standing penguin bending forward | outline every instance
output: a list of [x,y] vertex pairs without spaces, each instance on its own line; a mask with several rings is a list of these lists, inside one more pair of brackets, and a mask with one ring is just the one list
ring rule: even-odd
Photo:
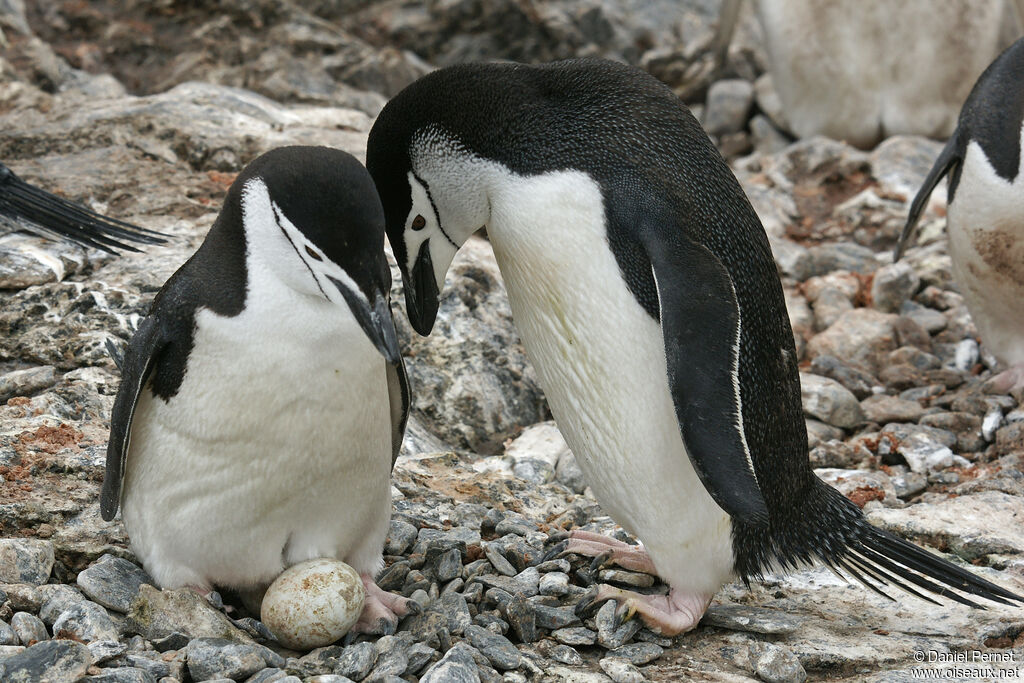
[[610,558],[623,566],[657,572],[671,587],[668,596],[644,596],[603,585],[586,602],[615,598],[655,629],[670,635],[694,628],[720,585],[736,576],[749,581],[772,569],[822,562],[869,583],[889,583],[917,594],[918,587],[974,606],[961,592],[1001,602],[1023,599],[866,522],[858,507],[816,477],[810,467],[794,343],[780,283],[764,229],[733,175],[690,113],[665,85],[635,68],[604,61],[576,60],[545,65],[476,64],[447,67],[414,82],[387,104],[369,134],[367,161],[384,205],[389,238],[402,271],[410,320],[420,335],[431,331],[445,274],[458,248],[480,227],[485,225],[508,290],[514,320],[557,422],[605,512],[643,542],[643,549],[578,531],[567,541],[567,551]]
[[982,340],[996,358],[1010,367],[989,381],[990,390],[1000,393],[1024,389],[1024,173],[1021,168],[1024,149],[1024,39],[1019,39],[993,62],[978,79],[962,109],[956,130],[938,157],[914,200],[894,255],[898,261],[937,183],[949,173],[947,223],[948,243],[953,273]]
[[265,589],[286,567],[311,558],[336,558],[351,565],[362,577],[368,597],[356,631],[393,631],[397,618],[412,607],[406,599],[383,592],[372,580],[380,565],[391,512],[390,473],[403,437],[410,397],[389,304],[390,272],[383,249],[384,217],[372,180],[359,162],[347,153],[322,147],[286,147],[264,154],[244,169],[230,189],[219,216],[199,250],[167,281],[128,347],[122,365],[122,382],[114,405],[101,502],[102,518],[112,520],[119,505],[135,554],[163,588],[191,587],[205,593],[215,586],[249,591]]

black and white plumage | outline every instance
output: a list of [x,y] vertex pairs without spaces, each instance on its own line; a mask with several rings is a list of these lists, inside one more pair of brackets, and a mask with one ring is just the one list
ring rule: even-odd
[[[794,343],[780,284],[764,230],[738,183],[691,114],[665,86],[637,69],[593,59],[543,65],[479,64],[446,67],[415,82],[388,103],[370,132],[366,162],[383,200],[389,238],[405,280],[408,314],[419,334],[430,333],[445,273],[460,244],[485,225],[507,287],[516,326],[563,434],[605,511],[642,541],[654,568],[674,589],[660,604],[634,605],[666,633],[693,628],[717,588],[734,575],[749,581],[772,569],[822,562],[872,583],[922,588],[974,605],[962,592],[1004,602],[1018,596],[866,523],[858,507],[816,477],[810,467]],[[585,536],[569,547],[599,552],[596,540]],[[647,560],[613,547],[610,551],[638,566]]]
[[[230,188],[221,213],[198,251],[166,282],[129,345],[122,362],[122,383],[114,405],[101,503],[102,517],[112,519],[119,506],[134,550],[150,574],[164,587],[263,589],[286,567],[311,558],[338,558],[358,570],[368,587],[368,610],[377,596],[394,612],[404,612],[406,601],[377,591],[371,577],[379,570],[391,511],[390,472],[404,433],[410,397],[389,305],[390,272],[383,248],[385,219],[369,173],[350,154],[322,147],[287,147],[271,151],[249,164]],[[373,613],[394,624],[394,614]]]
[[148,230],[126,222],[99,214],[81,205],[55,195],[22,180],[5,165],[0,164],[0,218],[18,227],[24,227],[48,236],[69,240],[87,247],[92,247],[112,253],[118,249],[133,251],[139,250],[128,243],[157,244],[165,242],[160,233]]
[[979,78],[963,106],[956,129],[939,156],[914,199],[895,253],[897,261],[902,255],[937,183],[948,174],[947,229],[953,274],[982,339],[996,358],[1011,367],[992,381],[996,390],[1003,391],[1024,387],[1024,174],[1021,169],[1024,117],[1024,39],[1019,40],[1000,55]]

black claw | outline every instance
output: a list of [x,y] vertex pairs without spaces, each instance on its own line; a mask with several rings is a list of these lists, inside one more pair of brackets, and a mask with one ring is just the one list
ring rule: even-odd
[[551,544],[558,543],[563,541],[567,541],[570,537],[570,533],[565,531],[559,531],[549,535],[545,542],[546,546]]
[[350,630],[342,639],[342,645],[347,646],[353,644],[360,634],[354,631]]
[[381,635],[393,635],[397,629],[397,623],[382,617],[378,622],[377,628],[375,632]]
[[424,610],[422,606],[416,600],[407,599],[405,604],[406,610],[406,616],[418,615],[422,614]]
[[607,550],[593,558],[590,567],[590,572],[596,574],[597,571],[604,567],[613,556],[612,550]]
[[557,558],[563,553],[564,553],[568,545],[568,540],[561,540],[546,551],[541,561],[544,562]]
[[577,603],[574,610],[576,616],[582,620],[591,617],[597,604],[597,600],[598,590],[597,586],[592,586],[580,599]]

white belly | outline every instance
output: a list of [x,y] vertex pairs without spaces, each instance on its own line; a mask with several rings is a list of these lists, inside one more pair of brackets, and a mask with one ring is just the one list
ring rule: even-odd
[[954,275],[984,343],[999,360],[1010,365],[1024,363],[1024,173],[1019,173],[1013,184],[995,174],[978,145],[972,142],[967,148],[961,178],[952,203],[948,206],[947,228]]
[[144,391],[133,422],[122,504],[124,520],[134,549],[146,568],[162,586],[241,587],[267,584],[286,566],[314,557],[338,557],[362,572],[377,570],[390,514],[391,427],[384,360],[359,328],[346,308],[284,292],[264,299],[258,311],[250,289],[250,307],[232,319],[204,310],[198,314],[195,342],[181,390],[167,402]]
[[713,594],[733,572],[729,516],[714,503],[695,473],[683,445],[668,386],[664,347],[659,324],[650,318],[628,290],[606,240],[600,190],[584,173],[563,172],[532,178],[517,178],[504,184],[509,196],[493,196],[489,235],[507,287],[515,322],[556,420],[604,511],[643,542],[661,576],[674,587]]

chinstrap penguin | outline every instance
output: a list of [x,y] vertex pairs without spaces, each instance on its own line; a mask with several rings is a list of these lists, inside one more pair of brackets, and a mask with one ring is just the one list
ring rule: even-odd
[[69,240],[87,247],[93,247],[113,254],[116,249],[140,251],[122,240],[146,244],[164,243],[161,233],[144,229],[126,222],[99,214],[81,205],[55,195],[24,181],[5,165],[0,164],[0,220],[17,228],[25,228],[46,236]]
[[694,628],[719,586],[734,576],[750,581],[773,569],[823,562],[873,586],[889,583],[920,595],[914,586],[975,605],[959,591],[1001,602],[1022,598],[866,522],[857,506],[817,478],[810,467],[794,343],[781,286],[765,233],[741,188],[694,118],[667,87],[638,69],[600,60],[575,60],[545,65],[471,64],[443,68],[410,85],[387,104],[368,136],[367,166],[381,194],[390,240],[404,279],[409,318],[420,335],[431,332],[446,271],[458,248],[479,228],[485,225],[507,288],[515,322],[558,425],[605,512],[644,543],[642,548],[575,531],[563,548],[655,572],[672,587],[668,596],[644,596],[604,585],[581,604],[586,609],[602,599],[618,598],[623,612],[639,612],[648,625],[669,635]]
[[913,201],[894,256],[900,259],[937,183],[948,174],[947,234],[953,274],[984,343],[998,360],[1010,367],[989,381],[990,390],[1000,393],[1024,389],[1024,173],[1021,169],[1024,116],[1024,39],[1020,39],[1005,51],[980,76],[962,108],[956,130],[940,154]]
[[390,271],[383,248],[384,216],[372,181],[362,164],[346,152],[320,147],[284,147],[264,154],[246,167],[231,186],[222,210],[201,247],[164,285],[130,343],[122,361],[122,381],[113,409],[101,503],[102,518],[112,520],[119,506],[133,549],[147,570],[163,588],[190,587],[204,593],[218,586],[257,595],[288,566],[313,558],[337,558],[361,573],[368,599],[356,631],[392,632],[399,617],[415,607],[405,599],[382,591],[372,580],[379,569],[391,512],[390,473],[404,434],[410,395],[389,303]]

